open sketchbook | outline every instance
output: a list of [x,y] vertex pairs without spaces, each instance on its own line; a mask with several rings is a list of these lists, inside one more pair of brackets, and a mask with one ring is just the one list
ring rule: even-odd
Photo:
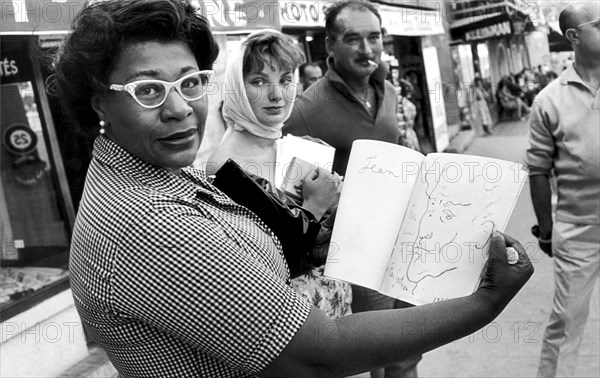
[[285,191],[290,190],[304,178],[315,165],[331,172],[335,153],[335,148],[331,146],[288,134],[277,141],[277,151],[275,171],[275,186]]
[[325,275],[375,290],[392,297],[418,305],[468,295],[476,289],[487,257],[489,242],[492,231],[504,231],[527,175],[518,163],[476,156],[445,153],[433,153],[426,156],[405,147],[379,141],[357,140],[353,144],[332,236]]

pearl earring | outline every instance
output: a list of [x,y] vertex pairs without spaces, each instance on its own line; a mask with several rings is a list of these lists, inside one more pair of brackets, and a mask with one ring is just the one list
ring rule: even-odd
[[100,120],[99,122],[100,128],[99,133],[102,135],[106,134],[105,133],[105,128],[106,122],[104,120]]

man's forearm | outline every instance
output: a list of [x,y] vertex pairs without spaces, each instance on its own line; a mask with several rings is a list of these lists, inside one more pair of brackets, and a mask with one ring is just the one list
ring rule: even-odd
[[534,209],[541,233],[540,237],[547,240],[551,235],[553,222],[552,221],[552,211],[551,198],[552,194],[549,176],[545,175],[534,175],[530,177],[530,191]]

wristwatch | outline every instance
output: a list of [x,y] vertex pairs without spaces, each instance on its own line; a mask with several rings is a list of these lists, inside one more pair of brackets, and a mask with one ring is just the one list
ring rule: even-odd
[[540,243],[551,243],[552,239],[551,236],[547,239],[542,238],[540,237],[541,233],[538,225],[534,225],[533,227],[532,225],[531,231],[532,235],[536,237]]

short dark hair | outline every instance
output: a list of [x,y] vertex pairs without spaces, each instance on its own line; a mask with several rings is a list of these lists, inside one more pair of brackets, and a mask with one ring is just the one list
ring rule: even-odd
[[220,49],[214,40],[207,21],[191,4],[183,0],[109,0],[96,2],[85,6],[73,21],[72,29],[61,45],[53,59],[52,67],[53,73],[48,82],[48,92],[56,95],[67,115],[82,130],[97,128],[98,117],[91,105],[91,99],[94,95],[108,90],[108,77],[114,69],[120,54],[126,46],[132,43],[151,41],[167,42],[172,41],[181,41],[189,46],[198,64],[200,69],[211,69]]
[[337,29],[337,19],[339,15],[344,9],[348,9],[362,11],[371,11],[378,19],[381,26],[382,20],[378,10],[373,4],[364,0],[346,0],[332,3],[325,10],[325,31],[327,36],[334,41],[339,32]]
[[321,69],[320,65],[316,62],[305,62],[299,66],[299,73],[300,77],[304,77],[305,75],[305,69],[308,67],[313,67]]
[[563,36],[566,38],[566,31],[576,25],[576,9],[577,9],[573,3],[566,5],[559,14],[559,27]]
[[400,94],[404,97],[406,97],[414,92],[414,88],[412,84],[412,83],[405,79],[400,79],[399,82],[400,90]]
[[265,54],[269,54],[282,69],[295,70],[304,60],[304,54],[299,46],[295,44],[291,37],[276,31],[265,30],[250,36],[244,43],[246,47],[243,59],[243,67],[242,72],[244,77],[251,72],[257,72],[262,70],[266,64],[273,63],[266,60]]

